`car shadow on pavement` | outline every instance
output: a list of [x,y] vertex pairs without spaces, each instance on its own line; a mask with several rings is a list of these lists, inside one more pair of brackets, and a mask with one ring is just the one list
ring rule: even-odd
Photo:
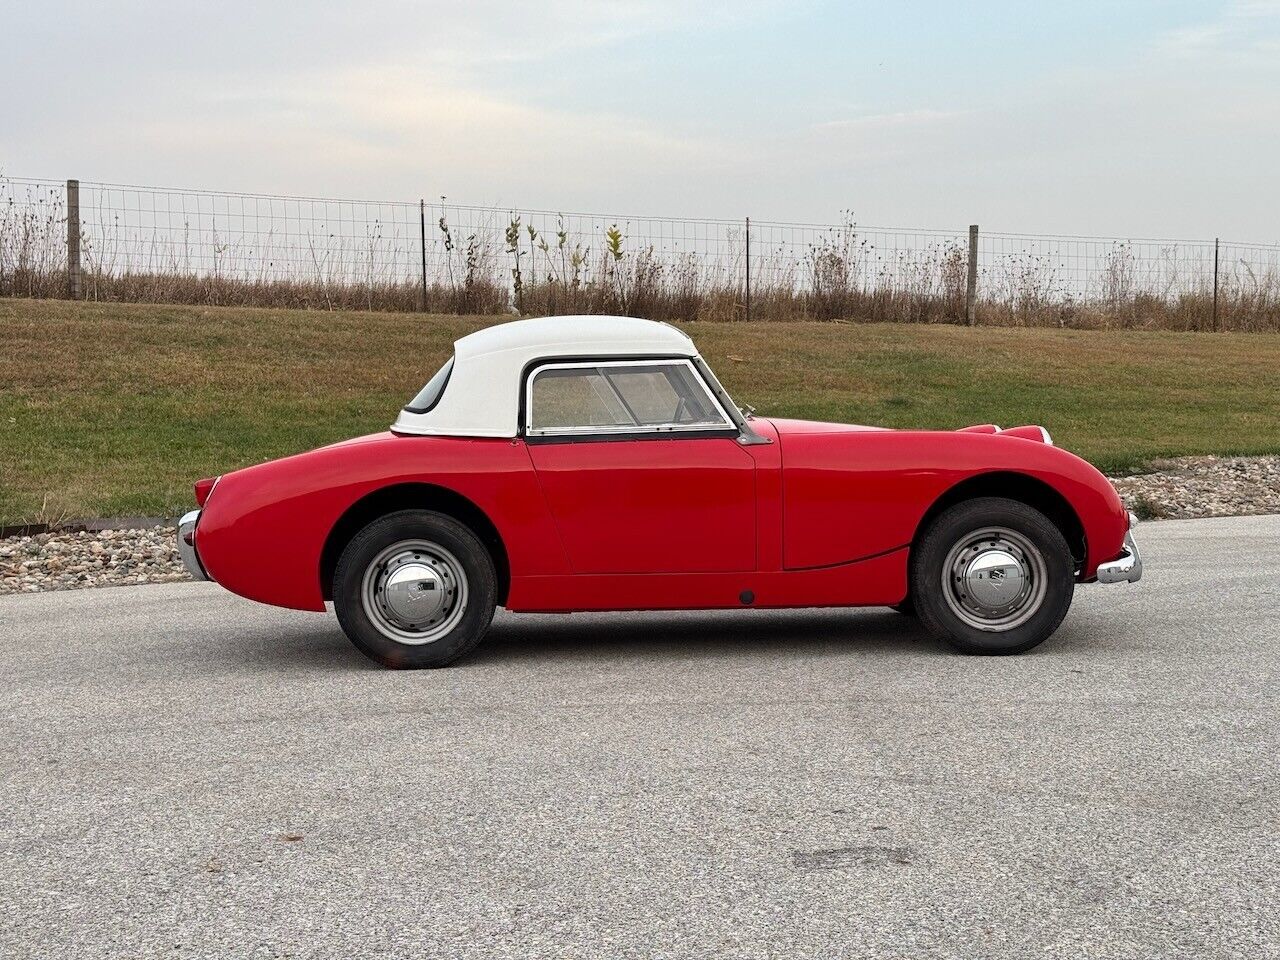
[[[476,650],[457,663],[457,668],[531,662],[570,662],[755,659],[808,657],[818,659],[856,654],[889,657],[958,656],[947,643],[929,634],[919,621],[884,608],[826,608],[822,609],[583,613],[564,615],[512,614],[499,610],[487,637]],[[267,628],[224,638],[218,646],[221,656],[246,667],[283,671],[378,671],[384,668],[365,657],[352,645],[331,617],[306,627]],[[1127,647],[1132,643],[1125,630],[1117,630],[1104,611],[1089,609],[1072,613],[1048,642],[1020,657],[1075,656]]]
[[[891,656],[948,654],[948,648],[926,632],[916,620],[879,608],[778,611],[707,611],[548,615],[514,615],[499,611],[488,636],[475,651],[458,663],[460,667],[543,661],[639,661],[812,656],[839,656],[853,651]],[[254,669],[290,671],[351,671],[383,669],[359,653],[332,620],[315,626],[262,629],[227,637],[219,645],[220,657]]]
[[499,616],[485,641],[466,661],[475,665],[538,660],[555,661],[620,659],[633,660],[746,658],[842,655],[852,650],[883,655],[946,654],[949,648],[928,634],[916,619],[878,609],[771,610]]

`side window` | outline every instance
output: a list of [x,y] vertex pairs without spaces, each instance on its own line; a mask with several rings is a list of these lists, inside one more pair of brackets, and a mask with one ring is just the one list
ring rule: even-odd
[[693,379],[694,373],[686,366],[679,363],[637,368],[622,366],[604,368],[604,372],[638,422],[643,425],[652,426],[666,424],[690,426],[695,425],[717,426],[723,424],[723,418],[711,402],[704,388]]
[[735,429],[688,360],[599,363],[582,362],[548,365],[534,372],[528,388],[526,433],[533,435],[679,432],[683,430]]
[[535,430],[560,430],[572,428],[603,426],[633,426],[634,422],[603,376],[593,368],[550,368],[535,373],[531,393],[531,428]]

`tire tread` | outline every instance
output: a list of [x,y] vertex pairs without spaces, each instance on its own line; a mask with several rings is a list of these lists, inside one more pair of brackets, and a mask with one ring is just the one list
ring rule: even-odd
[[[370,659],[394,669],[436,668],[449,665],[471,653],[484,639],[496,610],[497,576],[491,555],[477,535],[467,526],[449,515],[430,510],[410,509],[387,514],[369,523],[350,540],[342,552],[335,569],[332,586],[335,612],[344,631],[355,646]],[[466,569],[469,593],[468,610],[454,631],[434,642],[417,647],[387,638],[372,625],[364,613],[359,594],[359,584],[372,553],[390,543],[411,535],[405,528],[415,528],[412,535],[441,536],[454,540],[455,554]]]
[[[963,653],[983,655],[1008,655],[1022,653],[1040,644],[1055,632],[1068,612],[1074,591],[1074,568],[1069,547],[1060,530],[1043,514],[1021,501],[996,497],[982,497],[964,501],[949,508],[937,517],[912,549],[909,574],[915,613],[927,629]],[[1001,524],[1012,527],[1029,536],[1042,551],[1051,576],[1044,604],[1028,622],[1004,634],[986,633],[971,627],[951,613],[939,592],[940,562],[967,525],[970,529],[986,524]],[[1005,642],[992,642],[996,637],[1006,637]],[[1053,580],[1055,569],[1059,576]]]

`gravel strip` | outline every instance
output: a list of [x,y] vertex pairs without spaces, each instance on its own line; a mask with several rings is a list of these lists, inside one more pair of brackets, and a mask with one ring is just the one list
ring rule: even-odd
[[[138,529],[51,533],[0,540],[0,594],[190,580],[177,554],[174,526],[158,526]],[[1187,519],[1223,516],[1280,513],[1280,457],[1207,457],[1157,461],[1151,465],[1155,472],[1112,479],[1129,508],[1143,519]]]
[[172,525],[137,529],[48,533],[0,540],[0,594],[179,581],[190,579],[182,566],[176,550],[176,530]]
[[1280,514],[1280,456],[1252,457],[1225,457],[1203,456],[1154,461],[1148,466],[1155,472],[1111,479],[1129,508],[1142,519],[1194,519],[1212,517],[1269,514]]

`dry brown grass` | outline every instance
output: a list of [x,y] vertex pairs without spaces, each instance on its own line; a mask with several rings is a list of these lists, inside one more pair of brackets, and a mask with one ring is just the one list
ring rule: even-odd
[[419,283],[396,282],[329,284],[315,281],[249,280],[226,277],[189,275],[175,272],[107,274],[91,270],[85,277],[85,299],[91,302],[144,303],[334,310],[366,310],[491,315],[505,311],[509,298],[508,291],[484,279],[465,289],[432,284],[424,291]]
[[[147,236],[105,224],[83,241],[83,295],[88,301],[337,310],[371,310],[471,315],[628,314],[675,321],[742,321],[749,316],[740,274],[742,251],[734,247],[716,257],[662,250],[627,237],[615,223],[592,248],[563,226],[546,235],[514,215],[508,223],[474,227],[464,237],[441,216],[430,238],[444,250],[426,285],[404,279],[417,255],[402,233],[393,238],[375,231],[362,240],[339,236],[266,237],[262,249],[215,236],[198,244],[189,231]],[[1058,258],[1031,250],[994,258],[980,270],[977,318],[979,325],[1107,329],[1280,331],[1280,273],[1262,257],[1255,264],[1241,258],[1221,277],[1216,314],[1210,273],[1204,263],[1188,264],[1173,247],[1152,255],[1157,269],[1138,260],[1129,244],[1117,243],[1089,261],[1090,296],[1074,295]],[[967,250],[953,240],[935,239],[920,247],[885,252],[850,220],[816,235],[804,252],[782,262],[768,252],[754,256],[750,320],[785,322],[822,321],[964,324]],[[0,296],[61,297],[67,292],[65,198],[59,185],[40,185],[0,203]],[[289,242],[306,251],[301,262],[273,260]]]
[[[365,310],[485,316],[515,312],[511,291],[485,277],[467,286],[430,285],[424,293],[419,283],[332,284],[300,280],[254,280],[166,272],[109,274],[89,270],[84,276],[85,299],[91,302],[142,303],[332,310]],[[1140,330],[1280,332],[1280,285],[1267,285],[1252,289],[1221,292],[1215,321],[1212,294],[1181,294],[1167,299],[1140,292],[1122,300],[1081,302],[1044,300],[1031,296],[1006,299],[979,298],[976,319],[981,326]],[[627,263],[613,283],[570,286],[549,280],[523,286],[520,315],[621,314],[677,321],[734,322],[748,318],[742,289],[699,284],[638,257]],[[916,289],[901,287],[790,289],[776,287],[752,290],[750,319],[754,321],[959,324],[965,323],[964,294],[941,282]],[[0,274],[0,296],[65,298],[66,269],[23,262],[19,268]]]

